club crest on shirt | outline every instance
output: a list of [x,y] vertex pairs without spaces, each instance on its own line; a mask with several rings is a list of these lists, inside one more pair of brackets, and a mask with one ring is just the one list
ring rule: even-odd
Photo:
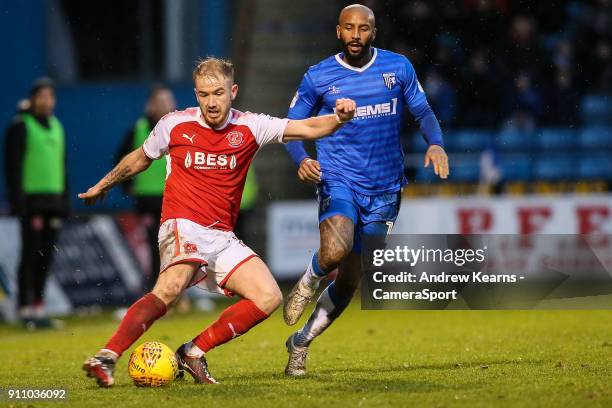
[[226,136],[228,143],[231,147],[236,148],[242,145],[244,141],[244,137],[242,133],[238,131],[230,131]]
[[186,242],[183,246],[184,247],[184,251],[187,255],[188,254],[194,253],[198,251],[197,245],[193,243]]
[[390,90],[396,85],[396,77],[394,72],[390,72],[388,73],[384,73],[382,74],[384,82],[386,87]]

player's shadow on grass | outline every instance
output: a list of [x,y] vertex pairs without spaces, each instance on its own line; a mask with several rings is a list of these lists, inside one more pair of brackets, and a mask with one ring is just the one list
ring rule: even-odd
[[[255,370],[222,376],[220,386],[207,386],[197,385],[189,380],[179,382],[169,389],[185,397],[189,395],[198,396],[204,390],[209,398],[240,394],[245,398],[252,397],[269,396],[271,387],[283,386],[284,392],[290,395],[295,393],[302,394],[306,388],[310,392],[336,392],[341,391],[350,392],[363,391],[380,393],[395,392],[399,393],[426,392],[471,389],[481,387],[481,381],[470,381],[459,384],[415,379],[413,375],[420,370],[440,370],[451,371],[468,369],[473,370],[486,370],[511,366],[538,365],[547,361],[530,359],[524,360],[482,360],[478,361],[417,365],[388,365],[353,367],[323,368],[313,368],[307,377],[285,378],[281,367],[277,370]],[[291,383],[304,385],[297,387],[284,387]],[[402,372],[412,378],[401,378]],[[130,384],[122,384],[126,387],[134,387]]]
[[[285,396],[302,396],[306,389],[309,393],[367,392],[379,393],[398,392],[406,393],[417,392],[434,392],[448,390],[458,390],[474,388],[478,384],[452,384],[448,383],[404,378],[382,378],[378,376],[371,376],[367,378],[351,375],[352,376],[322,374],[314,373],[304,378],[287,378],[283,375],[258,373],[257,379],[247,376],[238,376],[231,378],[223,378],[221,386],[203,386],[209,397],[221,397],[225,395],[240,395],[244,398],[248,398],[264,396],[268,398],[271,389],[281,387]],[[181,388],[181,392],[197,392],[203,388],[200,384]],[[240,382],[245,379],[245,383]]]
[[518,365],[538,365],[546,362],[546,360],[524,359],[488,360],[484,359],[479,361],[461,362],[463,361],[435,364],[417,365],[407,364],[387,366],[371,367],[349,367],[332,369],[327,367],[315,371],[322,374],[329,373],[333,373],[344,372],[348,373],[371,372],[396,372],[422,370],[451,370],[471,368],[475,368],[484,369],[493,368],[497,366]]
[[[492,360],[482,359],[484,360],[465,362],[459,361],[450,363],[430,364],[420,364],[418,365],[406,364],[391,366],[385,366],[370,368],[368,370],[379,372],[391,372],[417,370],[453,370],[465,368],[485,368],[510,365],[537,365],[545,362],[545,360],[525,360],[521,359],[509,360]],[[348,367],[339,369],[325,368],[316,371],[321,373],[338,372],[359,372],[366,371],[365,369],[358,367]]]

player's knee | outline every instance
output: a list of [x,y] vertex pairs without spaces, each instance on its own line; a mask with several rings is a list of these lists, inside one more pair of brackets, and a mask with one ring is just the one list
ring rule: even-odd
[[318,255],[318,259],[319,265],[325,272],[329,272],[333,270],[338,267],[342,260],[346,258],[350,252],[352,245],[352,240],[350,243],[350,247],[338,246],[326,247],[324,246],[319,249]]
[[335,289],[337,293],[344,297],[352,297],[357,289],[359,284],[359,280],[348,279],[346,280],[336,280]]
[[177,282],[167,282],[163,284],[155,286],[152,292],[159,298],[168,306],[174,303],[179,297],[183,289],[181,284]]
[[272,288],[268,288],[260,292],[257,297],[253,300],[260,310],[269,315],[275,311],[279,307],[282,302],[282,294],[278,286]]

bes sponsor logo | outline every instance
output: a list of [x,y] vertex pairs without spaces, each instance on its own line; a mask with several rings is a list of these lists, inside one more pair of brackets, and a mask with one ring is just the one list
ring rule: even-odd
[[358,120],[368,119],[394,115],[397,114],[397,107],[398,99],[393,97],[390,102],[377,104],[360,106],[356,108],[355,119]]
[[184,163],[186,168],[190,168],[192,167],[196,170],[226,170],[228,169],[233,170],[237,165],[237,160],[234,154],[230,155],[209,153],[199,151],[193,153],[193,159],[191,152],[187,152]]

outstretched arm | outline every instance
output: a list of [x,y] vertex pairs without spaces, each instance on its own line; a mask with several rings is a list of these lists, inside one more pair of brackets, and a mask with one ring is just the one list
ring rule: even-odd
[[325,115],[301,120],[290,120],[286,127],[283,137],[284,142],[295,140],[312,140],[324,137],[334,132],[345,123],[351,120],[354,116],[356,108],[355,102],[350,99],[341,98],[336,101],[336,114]]
[[114,186],[122,182],[147,169],[153,161],[145,155],[143,149],[139,147],[127,155],[118,163],[116,167],[112,170],[97,183],[93,187],[89,188],[87,192],[79,194],[78,197],[85,200],[85,204],[92,205],[103,199],[108,191]]

